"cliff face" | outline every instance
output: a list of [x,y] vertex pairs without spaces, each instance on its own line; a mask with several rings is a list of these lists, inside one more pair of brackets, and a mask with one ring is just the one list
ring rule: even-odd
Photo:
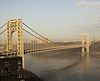
[[22,78],[26,81],[43,81],[43,80],[33,73],[29,71],[23,70],[22,71],[23,77]]
[[93,52],[100,52],[100,42],[97,42],[93,43],[90,47],[90,51]]

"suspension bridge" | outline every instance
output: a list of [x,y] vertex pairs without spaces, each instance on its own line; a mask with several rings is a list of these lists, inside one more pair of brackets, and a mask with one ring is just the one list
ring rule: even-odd
[[[52,71],[54,67],[56,70],[62,68],[66,69],[66,67],[69,68],[74,66],[80,68],[81,65],[84,69],[84,71],[88,71],[90,66],[89,65],[90,61],[89,60],[89,53],[90,55],[93,54],[89,51],[91,51],[90,45],[92,47],[91,43],[92,44],[96,42],[90,42],[90,39],[88,34],[84,34],[80,37],[80,41],[68,42],[57,42],[53,41],[47,37],[42,35],[34,30],[29,26],[25,23],[24,23],[22,19],[10,19],[12,20],[7,20],[7,22],[0,27],[0,54],[1,58],[9,58],[12,60],[4,62],[4,64],[8,65],[8,66],[1,67],[5,74],[5,75],[7,74],[6,71],[9,75],[10,70],[12,73],[14,73],[13,69],[12,68],[10,69],[9,66],[11,67],[13,67],[15,63],[16,70],[15,68],[15,70],[18,76],[16,77],[18,78],[22,80],[23,80],[23,76],[21,72],[22,68],[25,70],[31,71],[35,73],[35,72],[40,74],[43,72],[44,75],[46,70],[47,73],[50,69],[50,73],[46,74],[48,78],[48,75],[52,72],[51,69]],[[13,60],[12,59],[17,57],[22,59],[18,60],[18,63]],[[92,50],[94,49],[93,47]],[[81,58],[79,57],[82,56]],[[78,68],[77,70],[79,70]],[[3,73],[2,71],[1,73]],[[58,72],[57,74],[59,74]],[[72,49],[73,48],[75,49]],[[3,69],[4,67],[4,70]],[[8,69],[5,69],[6,68]],[[51,75],[52,77],[52,74]]]
[[75,42],[69,42],[63,43],[65,42],[59,43],[55,42],[42,35],[35,31],[30,27],[26,24],[24,23],[22,19],[10,19],[12,20],[7,20],[7,22],[3,25],[0,27],[0,55],[11,56],[9,55],[18,56],[22,56],[23,58],[23,68],[24,66],[24,55],[27,54],[39,53],[44,52],[57,50],[68,49],[73,48],[77,48],[82,47],[82,55],[84,55],[84,52],[89,52],[89,47],[90,45],[89,40],[89,36],[88,34],[84,34],[82,37],[82,41],[80,42],[81,41]]
[[69,46],[69,45],[60,44],[53,41],[44,36],[43,36],[35,31],[30,27],[23,22],[22,19],[13,19],[11,20],[7,20],[7,22],[3,25],[0,27],[1,32],[0,33],[1,38],[0,39],[1,39],[0,43],[1,41],[0,47],[1,45],[0,49],[2,49],[3,54],[9,55],[12,54],[12,55],[15,54],[19,55],[26,54],[32,52],[39,52],[50,51],[69,48],[79,47],[81,46],[80,43],[73,43],[73,44]]

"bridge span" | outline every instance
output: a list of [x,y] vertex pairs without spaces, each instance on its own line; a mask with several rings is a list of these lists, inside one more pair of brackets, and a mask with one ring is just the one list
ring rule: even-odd
[[[82,47],[82,52],[84,53],[82,53],[84,56],[85,52],[89,52],[89,48],[90,44],[89,40],[89,36],[90,35],[86,34],[83,35],[81,40],[80,41],[70,42],[62,42],[58,43],[53,41],[47,37],[44,36],[40,34],[24,23],[22,19],[10,19],[12,20],[7,20],[7,22],[3,25],[0,27],[0,43],[1,41],[0,48],[0,54],[6,55],[10,55],[19,56],[23,57],[23,65],[24,63],[24,55],[27,54],[36,53],[34,54],[39,53],[50,51],[61,50],[66,49],[77,48]],[[6,25],[6,29],[5,27]]]

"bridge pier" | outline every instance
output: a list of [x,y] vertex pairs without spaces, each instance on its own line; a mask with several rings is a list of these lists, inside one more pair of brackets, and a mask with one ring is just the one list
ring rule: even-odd
[[89,55],[89,47],[82,47],[82,56]]

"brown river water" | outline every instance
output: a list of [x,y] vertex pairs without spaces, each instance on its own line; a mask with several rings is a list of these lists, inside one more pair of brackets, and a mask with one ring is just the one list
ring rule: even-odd
[[26,54],[25,57],[25,69],[34,73],[44,80],[45,81],[100,81],[100,59],[96,58],[97,56],[98,58],[99,52],[98,55],[96,54],[95,59],[91,54],[85,55],[87,56],[82,56],[80,51],[77,51],[77,49],[72,49],[70,50],[63,50],[51,52],[39,53],[35,54],[31,53],[33,54]]

